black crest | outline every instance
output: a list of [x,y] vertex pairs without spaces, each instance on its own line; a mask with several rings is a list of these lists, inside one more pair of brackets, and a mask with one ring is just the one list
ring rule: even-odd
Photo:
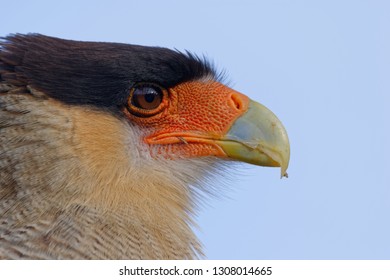
[[167,88],[185,81],[200,79],[206,76],[217,78],[212,66],[207,61],[189,53],[183,53],[165,48],[133,45],[116,43],[86,42],[67,40],[35,34],[23,35],[18,34],[3,38],[0,43],[0,80],[18,86],[31,86],[44,92],[50,96],[69,104],[87,104],[108,107],[119,106],[125,102],[130,88],[137,82],[152,82]]

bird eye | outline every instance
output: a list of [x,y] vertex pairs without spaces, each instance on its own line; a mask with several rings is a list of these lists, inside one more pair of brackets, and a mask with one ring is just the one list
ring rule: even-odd
[[147,110],[151,110],[156,108],[161,104],[163,97],[161,90],[155,87],[147,86],[141,86],[134,89],[131,102],[132,104],[133,105],[141,109]]
[[162,103],[164,98],[164,94],[163,89],[154,85],[142,84],[132,88],[129,98],[128,103],[128,108],[130,112],[138,116],[148,116],[156,114],[161,111],[159,109]]

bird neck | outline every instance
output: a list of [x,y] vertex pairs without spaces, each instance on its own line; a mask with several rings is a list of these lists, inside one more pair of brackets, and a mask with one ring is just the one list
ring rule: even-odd
[[[37,258],[51,258],[172,259],[188,259],[201,255],[200,246],[192,232],[190,215],[192,211],[191,194],[185,181],[171,173],[169,164],[157,164],[149,159],[147,154],[135,147],[134,141],[139,141],[139,134],[129,125],[108,113],[82,107],[68,106],[42,96],[20,95],[8,94],[0,98],[5,107],[1,112],[3,141],[7,144],[8,150],[2,153],[0,161],[8,164],[0,164],[1,179],[0,206],[1,222],[0,233],[8,232],[8,243],[17,246],[9,249],[29,257],[26,253],[31,246],[41,246],[41,255],[33,255]],[[16,232],[25,231],[22,236]],[[68,250],[63,249],[65,243]]]

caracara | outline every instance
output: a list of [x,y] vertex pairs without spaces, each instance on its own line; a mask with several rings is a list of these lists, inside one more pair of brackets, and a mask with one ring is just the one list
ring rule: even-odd
[[207,190],[208,178],[236,160],[263,166],[281,167],[281,174],[286,175],[289,159],[289,143],[285,129],[275,115],[265,107],[223,84],[218,74],[208,61],[195,55],[164,48],[112,43],[71,41],[36,34],[24,35],[17,34],[2,38],[0,46],[0,259],[190,259],[203,257],[201,247],[192,230],[192,217],[198,191],[203,188]]

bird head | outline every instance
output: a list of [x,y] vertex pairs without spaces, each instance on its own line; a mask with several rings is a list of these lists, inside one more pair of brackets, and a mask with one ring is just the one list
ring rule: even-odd
[[[143,130],[141,141],[147,145],[150,154],[154,157],[160,156],[171,159],[212,156],[246,162],[262,166],[281,167],[281,176],[286,175],[290,154],[288,137],[285,128],[275,115],[263,105],[251,100],[246,96],[222,84],[217,73],[207,61],[189,53],[183,53],[162,48],[110,43],[79,42],[48,37],[40,35],[16,36],[10,37],[3,43],[2,64],[2,79],[11,84],[24,84],[42,91],[48,95],[67,104],[78,105],[88,105],[108,111]],[[15,72],[9,73],[9,68]]]

